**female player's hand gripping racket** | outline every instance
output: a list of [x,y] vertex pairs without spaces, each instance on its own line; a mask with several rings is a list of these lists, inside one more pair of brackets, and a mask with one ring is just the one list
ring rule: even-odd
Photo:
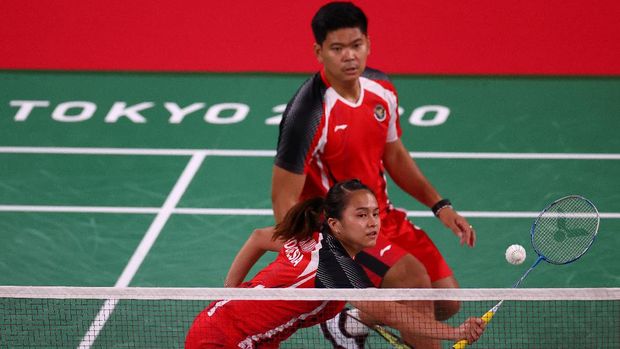
[[[571,263],[585,254],[591,246],[597,234],[600,220],[598,211],[592,202],[582,196],[572,195],[554,201],[541,212],[531,227],[531,243],[538,257],[533,264],[512,287],[517,288],[534,268],[543,260],[549,263],[558,265]],[[481,317],[487,324],[503,304],[502,300]],[[469,344],[464,339],[452,345],[456,349],[464,348]]]

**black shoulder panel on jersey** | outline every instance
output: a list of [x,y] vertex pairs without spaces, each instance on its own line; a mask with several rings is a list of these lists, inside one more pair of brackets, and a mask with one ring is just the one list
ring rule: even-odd
[[390,80],[387,74],[386,74],[381,71],[371,68],[367,67],[362,74],[363,77],[373,80],[387,81],[391,81]]
[[389,266],[384,263],[380,260],[362,250],[356,257],[356,262],[363,266],[367,269],[378,275],[383,278],[389,269]]
[[275,163],[279,167],[295,173],[302,174],[304,171],[305,160],[319,126],[323,112],[323,101],[325,92],[327,88],[323,82],[319,74],[317,73],[302,85],[288,104],[284,112],[279,128],[279,133]]
[[319,264],[317,268],[316,281],[315,288],[365,288],[374,287],[362,267],[349,256],[344,248],[338,240],[328,233],[323,233],[322,247],[319,252]]

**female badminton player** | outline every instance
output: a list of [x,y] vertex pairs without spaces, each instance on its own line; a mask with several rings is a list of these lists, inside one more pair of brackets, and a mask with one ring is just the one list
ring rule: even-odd
[[[281,224],[277,226],[273,238],[287,241],[275,260],[249,281],[240,286],[248,288],[361,288],[374,287],[360,266],[355,261],[355,255],[364,249],[375,245],[380,226],[378,203],[372,191],[358,180],[350,180],[334,184],[325,198],[316,198],[299,203],[290,210]],[[333,317],[343,309],[345,301],[220,300],[212,303],[197,316],[188,332],[185,345],[186,349],[227,348],[278,348],[279,344],[300,328],[316,325]],[[484,324],[480,319],[470,318],[458,327],[453,327],[438,321],[407,305],[386,301],[351,301],[352,305],[384,324],[417,336],[443,339],[476,341],[483,332]]]

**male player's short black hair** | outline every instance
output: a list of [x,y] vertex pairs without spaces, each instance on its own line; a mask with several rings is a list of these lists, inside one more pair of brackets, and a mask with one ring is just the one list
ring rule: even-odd
[[361,32],[365,35],[367,34],[368,19],[362,10],[351,2],[331,2],[321,7],[314,16],[311,23],[313,33],[316,41],[319,45],[322,44],[329,32],[344,28],[359,28]]

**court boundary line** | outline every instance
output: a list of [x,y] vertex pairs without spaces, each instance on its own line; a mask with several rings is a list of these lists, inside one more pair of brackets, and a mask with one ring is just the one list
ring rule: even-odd
[[[42,154],[107,155],[139,155],[162,156],[191,156],[197,153],[206,152],[207,156],[269,157],[275,156],[275,150],[216,149],[184,149],[130,148],[70,147],[41,147],[1,146],[0,153],[19,154]],[[620,160],[620,153],[547,153],[487,152],[409,152],[411,156],[415,158],[438,159],[487,159],[524,160]]]
[[[0,212],[22,212],[45,213],[90,213],[113,214],[157,214],[161,208],[151,207],[121,207],[99,206],[58,206],[36,205],[0,205]],[[272,209],[250,208],[177,208],[170,209],[171,214],[186,215],[227,216],[272,216]],[[541,213],[537,211],[458,211],[463,216],[469,218],[536,218]],[[407,216],[410,217],[425,218],[423,217],[433,218],[434,216],[431,211],[407,210]],[[610,212],[601,212],[599,216],[603,219],[620,219],[620,213]]]
[[[174,209],[180,200],[204,161],[207,154],[204,150],[193,154],[162,206],[125,267],[114,286],[119,288],[128,287],[133,278],[163,229],[172,214]],[[119,299],[107,299],[102,306],[83,337],[78,347],[81,349],[89,349],[95,342],[99,334],[104,327],[115,308]]]

